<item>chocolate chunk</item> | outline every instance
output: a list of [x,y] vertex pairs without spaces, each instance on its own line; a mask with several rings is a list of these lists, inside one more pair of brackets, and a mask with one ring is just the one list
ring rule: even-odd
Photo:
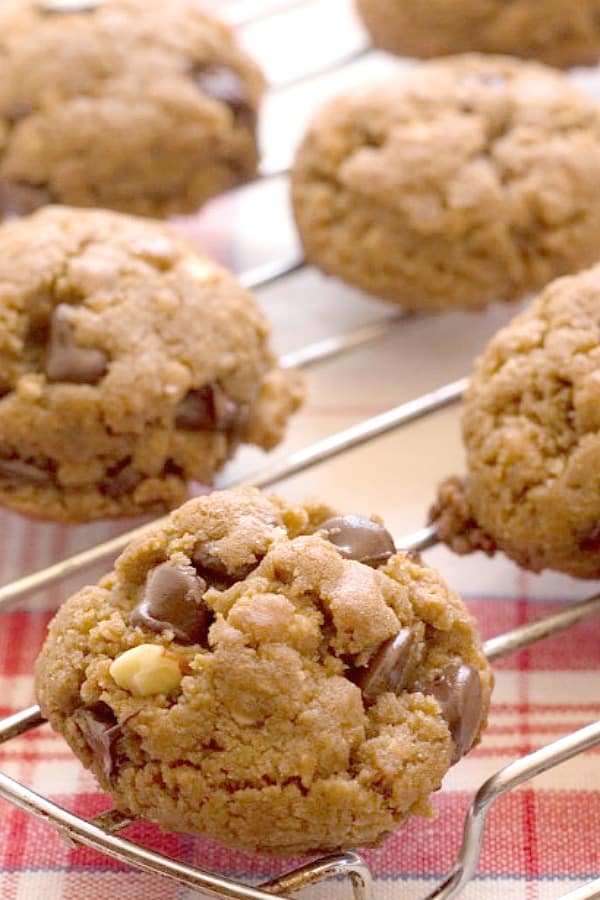
[[214,99],[223,102],[231,109],[237,124],[247,127],[253,127],[255,120],[255,114],[252,108],[246,84],[239,74],[232,69],[226,66],[216,64],[203,67],[196,67],[193,72],[196,82],[203,92]]
[[0,479],[6,480],[15,483],[47,484],[52,481],[53,472],[49,469],[45,469],[19,459],[15,458],[13,459],[0,459]]
[[381,693],[392,692],[398,693],[405,687],[409,671],[411,651],[414,643],[414,633],[408,628],[404,628],[395,636],[390,638],[382,644],[367,667],[360,675],[357,682],[366,701],[374,702]]
[[201,599],[207,587],[206,582],[188,569],[166,562],[151,570],[147,578],[144,595],[141,601],[134,609],[131,616],[132,624],[141,626],[158,633],[168,630],[173,631],[176,639],[184,644],[206,643],[211,613]]
[[115,750],[115,744],[121,733],[121,726],[109,707],[102,702],[93,707],[77,710],[73,717],[94,759],[99,766],[105,778],[109,781],[114,773],[116,765]]
[[34,212],[41,207],[55,202],[55,198],[47,187],[43,185],[35,185],[23,180],[0,180],[0,217],[7,219],[27,215]]
[[212,586],[224,589],[245,578],[257,567],[258,562],[241,565],[231,571],[221,559],[213,555],[202,547],[194,551],[192,562],[198,574]]
[[49,380],[77,383],[92,384],[105,374],[107,366],[107,357],[105,353],[95,348],[81,348],[75,342],[70,317],[72,308],[67,304],[59,304],[55,309],[52,316],[50,326],[50,341],[46,361],[45,371]]
[[178,404],[175,411],[175,422],[177,427],[188,430],[214,430],[216,424],[212,389],[208,387],[200,390],[191,390]]
[[124,494],[132,493],[145,477],[141,473],[137,472],[130,463],[130,459],[128,459],[108,469],[106,480],[101,483],[100,488],[103,493],[115,499],[117,499]]
[[352,515],[347,515],[332,518],[323,523],[318,529],[339,551],[344,558],[353,559],[376,568],[386,562],[395,551],[393,538],[385,528],[369,519]]
[[175,420],[176,426],[185,430],[197,430],[228,431],[234,429],[238,421],[239,410],[237,404],[232,401],[218,384],[210,384],[202,388],[191,390],[179,403],[175,411]]
[[45,349],[49,339],[50,331],[50,324],[48,318],[43,318],[31,317],[28,327],[25,340],[28,348],[40,348]]
[[455,745],[452,762],[456,763],[471,747],[477,735],[482,715],[482,696],[480,675],[476,669],[467,664],[453,663],[426,681],[414,687],[426,694],[432,694],[438,702],[446,719]]

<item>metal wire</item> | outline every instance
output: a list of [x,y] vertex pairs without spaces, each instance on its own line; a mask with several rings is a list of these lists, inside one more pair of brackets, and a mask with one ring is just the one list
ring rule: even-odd
[[[316,4],[319,0],[241,0],[224,12],[225,20],[234,27],[241,30],[258,23],[265,19],[291,12],[299,7]],[[269,82],[271,92],[283,91],[323,76],[352,64],[365,56],[373,48],[368,40],[363,40],[356,46],[345,52],[340,56],[312,69],[303,72],[300,76]]]
[[435,525],[429,525],[414,532],[396,541],[396,546],[398,550],[406,550],[423,551],[430,548],[439,542]]
[[283,368],[306,368],[318,363],[335,358],[348,350],[364,345],[388,333],[391,328],[405,321],[409,317],[408,313],[399,312],[395,315],[388,316],[378,321],[345,333],[324,339],[307,346],[280,356],[279,365]]
[[489,660],[493,661],[552,635],[583,620],[589,616],[600,612],[600,593],[587,599],[571,604],[563,610],[543,618],[537,622],[531,623],[487,641],[484,646],[484,650]]
[[[279,365],[283,368],[294,368],[307,367],[320,362],[334,358],[347,350],[366,344],[387,333],[390,327],[405,321],[409,318],[414,318],[415,314],[400,310],[394,314],[388,315],[375,322],[340,335],[335,335],[286,354],[279,358]],[[248,290],[255,290],[266,287],[282,279],[303,269],[306,265],[303,255],[299,251],[286,257],[263,264],[238,275],[236,280]]]
[[[463,378],[352,426],[298,451],[256,473],[229,481],[224,487],[234,487],[243,484],[251,484],[263,490],[351,449],[458,401],[466,388],[469,379]],[[0,588],[0,606],[23,598],[107,560],[114,558],[131,541],[141,536],[150,528],[164,523],[168,517],[162,517],[154,521],[119,535],[39,571],[23,577]],[[433,532],[427,529],[425,540],[431,540]]]
[[[96,824],[71,813],[3,773],[0,773],[0,796],[22,810],[47,823],[69,842],[97,850],[112,858],[150,873],[165,876],[183,885],[217,897],[225,897],[231,900],[270,900],[273,894],[285,895],[289,891],[342,874],[348,874],[351,878],[355,900],[371,900],[371,876],[367,867],[358,855],[348,852],[333,855],[319,859],[315,867],[308,865],[287,874],[283,880],[275,879],[262,886],[253,887],[195,867],[191,867],[104,830]],[[37,716],[37,708],[28,711],[33,719]]]
[[249,290],[252,290],[265,287],[303,268],[305,264],[304,257],[299,251],[287,257],[263,264],[237,276],[237,280],[241,285]]
[[[372,886],[369,872],[361,858],[349,852],[324,858],[255,888],[173,860],[119,837],[116,832],[130,824],[130,820],[113,810],[90,822],[72,814],[0,772],[0,796],[51,825],[67,840],[93,848],[121,861],[170,878],[182,884],[213,895],[241,900],[262,900],[274,893],[283,895],[328,877],[343,874],[350,878],[356,900],[370,900]],[[431,897],[450,897],[455,895],[470,878],[476,867],[488,809],[498,796],[525,780],[600,741],[600,725],[574,734],[509,766],[484,785],[478,794],[467,820],[461,853],[451,876]],[[256,477],[253,483],[266,486],[398,425],[412,420],[459,397],[465,386],[465,379],[353,427],[291,456],[285,464]],[[567,627],[589,615],[600,612],[600,594],[563,611],[488,641],[484,648],[490,658],[496,659]],[[34,707],[0,722],[0,741],[8,740],[44,723],[39,708]],[[402,549],[424,549],[436,542],[435,527],[431,526],[397,541]],[[55,570],[56,577],[61,577],[77,560],[99,550],[94,548],[28,579],[39,579]],[[24,595],[17,583],[2,590],[12,592],[12,598]],[[594,897],[593,892],[580,897]],[[114,541],[108,543],[114,551]]]
[[600,896],[600,878],[590,883],[562,896],[559,900],[599,900]]
[[[133,822],[114,809],[89,821],[73,814],[6,775],[0,772],[0,797],[49,824],[69,843],[90,847],[122,862],[152,873],[165,876],[181,884],[211,895],[239,900],[266,900],[272,894],[283,896],[330,877],[343,875],[350,879],[355,900],[372,900],[372,879],[367,866],[358,854],[347,852],[329,855],[255,887],[251,887],[196,867],[192,867],[117,836],[117,832]],[[449,876],[426,900],[454,897],[473,876],[479,858],[487,814],[496,799],[531,778],[600,743],[600,721],[565,737],[510,764],[486,782],[478,791],[465,821],[462,847],[454,868]],[[577,616],[554,614],[492,639],[484,645],[485,652],[493,659],[509,654],[551,634],[556,634],[580,619],[600,612],[600,594],[575,605]],[[38,706],[34,706],[0,721],[0,743],[9,741],[45,723]],[[592,900],[596,888],[592,885],[568,896],[572,900]],[[422,539],[417,531],[413,540],[408,536],[398,542],[407,549],[417,549]]]
[[[312,465],[330,458],[377,435],[414,420],[459,399],[466,385],[465,378],[406,404],[403,404],[346,431],[320,441],[291,456],[276,466],[223,485],[228,488],[243,483],[251,483],[258,487],[266,487],[302,471]],[[37,572],[25,576],[9,584],[0,587],[0,605],[19,600],[114,557],[123,550],[127,543],[143,534],[148,528],[166,521],[165,516],[148,524],[124,533]],[[388,332],[390,327],[405,321],[411,314],[400,311],[377,322],[314,343],[282,356],[279,361],[283,368],[305,367],[334,358],[347,350],[363,345]],[[266,286],[304,267],[304,261],[300,253],[285,259],[267,263],[242,274],[238,279],[247,290]],[[430,539],[434,532],[428,532]]]
[[225,12],[227,22],[237,28],[243,28],[269,17],[285,13],[299,7],[319,0],[240,0],[232,4]]
[[[113,808],[89,821],[73,814],[0,772],[0,796],[55,828],[71,844],[88,846],[116,859],[210,895],[238,900],[266,900],[274,894],[286,897],[300,889],[331,877],[342,876],[350,880],[355,900],[372,900],[372,879],[368,868],[359,855],[349,852],[331,854],[255,887],[173,860],[117,835],[133,821]],[[600,722],[593,723],[502,768],[479,789],[466,817],[461,849],[452,872],[425,900],[455,897],[476,872],[488,812],[497,799],[526,781],[600,743]],[[459,400],[467,385],[466,377],[322,440],[242,480],[263,489]],[[128,542],[155,525],[156,521],[117,537],[0,588],[0,605],[26,596],[116,555]],[[488,640],[483,647],[491,661],[517,651],[600,612],[600,593],[544,618]],[[279,363],[284,367],[310,366],[376,339],[407,317],[401,312],[379,321],[321,341],[282,356]],[[239,0],[228,20],[240,28],[317,0]],[[248,288],[264,287],[299,270],[306,264],[299,251],[286,258],[267,263],[241,276],[239,280]],[[45,723],[38,706],[32,707],[0,721],[0,743],[13,739]],[[354,62],[369,50],[366,42],[340,58],[300,77],[274,85],[280,91]],[[425,550],[438,542],[434,524],[397,540],[398,549]],[[560,900],[599,900],[600,879],[564,895]],[[259,179],[285,174],[285,167],[261,172]]]
[[347,51],[335,60],[314,68],[300,76],[293,76],[292,78],[279,80],[271,84],[271,90],[276,92],[283,91],[301,84],[305,84],[316,79],[351,65],[363,58],[373,49],[368,41],[363,41],[353,48]]
[[600,720],[574,732],[513,762],[488,779],[478,791],[466,817],[461,848],[456,864],[448,878],[423,900],[447,900],[456,896],[471,879],[475,873],[481,850],[486,820],[490,809],[498,798],[536,776],[595,746],[600,745]]

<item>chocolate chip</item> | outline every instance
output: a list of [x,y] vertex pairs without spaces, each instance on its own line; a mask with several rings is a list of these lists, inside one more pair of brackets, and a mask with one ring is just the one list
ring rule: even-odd
[[92,384],[105,374],[107,366],[107,357],[105,353],[95,348],[81,348],[75,342],[70,318],[72,307],[67,304],[59,304],[55,309],[51,319],[49,345],[46,361],[45,371],[49,381],[64,381],[74,383]]
[[202,547],[196,550],[192,557],[192,563],[197,570],[200,569],[212,575],[225,578],[230,576],[228,570],[224,562],[219,558],[211,554]]
[[[183,467],[170,458],[165,461],[161,474],[165,477],[171,475],[186,480],[185,471]],[[213,488],[209,485],[205,485],[206,490],[200,493],[210,493]]]
[[380,694],[387,692],[399,692],[405,687],[409,671],[411,651],[414,643],[414,633],[408,628],[403,628],[398,634],[384,642],[374,656],[365,670],[360,674],[357,683],[361,689],[364,699],[369,702],[374,702]]
[[232,570],[219,558],[213,555],[202,547],[199,547],[192,556],[192,562],[198,574],[212,586],[224,589],[245,578],[257,567],[258,562],[240,565]]
[[202,597],[207,587],[206,582],[188,569],[166,562],[151,570],[147,578],[144,595],[141,601],[134,609],[131,616],[132,624],[141,626],[158,633],[168,630],[173,631],[176,639],[182,643],[191,644],[206,642],[210,620],[210,612],[203,602]]
[[47,187],[43,185],[36,185],[23,180],[0,180],[0,217],[7,219],[27,215],[34,212],[41,207],[55,202],[55,198]]
[[218,384],[210,384],[200,389],[191,390],[179,403],[175,411],[175,420],[176,426],[185,430],[193,430],[230,431],[238,424],[239,408],[226,394]]
[[352,515],[346,515],[332,518],[323,523],[318,529],[328,541],[336,547],[344,558],[353,559],[376,568],[386,562],[395,551],[393,538],[385,528],[369,519]]
[[255,114],[252,108],[246,84],[239,74],[232,69],[226,66],[216,64],[202,67],[196,67],[193,71],[196,82],[203,92],[212,98],[226,104],[232,110],[236,123],[245,127],[253,127],[255,120]]
[[456,763],[471,747],[478,733],[482,712],[482,692],[479,672],[471,666],[466,664],[455,663],[448,666],[428,680],[415,686],[415,689],[434,696],[440,705],[442,713],[447,721],[455,747],[452,762]]
[[107,476],[100,486],[101,492],[115,499],[117,499],[125,494],[132,493],[141,482],[144,477],[141,473],[137,472],[130,463],[130,458],[108,469],[106,474]]
[[50,326],[48,318],[39,317],[32,317],[29,322],[25,338],[27,347],[34,347],[36,350],[41,347],[45,349],[49,339],[50,333]]
[[115,744],[121,733],[121,726],[107,704],[100,703],[93,707],[77,710],[73,717],[94,759],[99,766],[105,778],[109,781],[114,773],[116,765],[115,750]]
[[15,483],[47,484],[52,481],[53,474],[51,470],[36,466],[16,458],[12,459],[0,459],[0,477],[1,479]]
[[200,390],[191,390],[178,404],[175,411],[175,422],[177,427],[189,430],[202,430],[206,429],[213,430],[215,426],[215,418],[212,388],[208,387]]

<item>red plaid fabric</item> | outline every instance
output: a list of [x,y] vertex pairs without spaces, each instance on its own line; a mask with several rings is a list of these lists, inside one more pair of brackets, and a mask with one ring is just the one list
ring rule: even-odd
[[[485,779],[513,759],[600,717],[600,622],[597,618],[500,662],[490,721],[483,743],[449,772],[442,791],[435,795],[436,820],[413,820],[378,850],[364,854],[375,875],[376,900],[414,900],[427,894],[451,867],[459,845],[464,814],[475,791]],[[550,900],[600,875],[600,753],[597,749],[572,760],[500,801],[491,813],[477,877],[464,893],[465,900]],[[514,309],[493,308],[466,319],[457,314],[414,320],[382,342],[310,374],[310,404],[294,425],[286,449],[294,449],[465,373],[489,336],[514,314]],[[286,496],[317,495],[344,510],[378,511],[398,535],[419,526],[438,479],[463,467],[455,409],[285,485]],[[122,866],[93,851],[71,848],[46,825],[0,802],[0,900],[103,900],[114,895],[131,900],[189,900],[192,891]],[[587,589],[557,576],[540,581],[521,574],[508,564],[470,559],[458,562],[448,555],[434,557],[453,585],[464,589],[487,637],[542,615]],[[272,80],[294,77],[311,65],[341,57],[358,31],[349,0],[324,0],[244,31],[245,41],[267,67]],[[289,251],[290,222],[281,213],[284,191],[272,184],[258,197],[250,190],[211,207],[209,215],[182,223],[193,239],[240,270]],[[307,272],[263,293],[261,299],[275,325],[278,349],[284,351],[373,320],[388,309]],[[63,742],[46,726],[0,747],[0,769],[81,816],[93,816],[111,806]],[[51,612],[71,586],[64,585],[15,609],[0,609],[0,715],[5,715],[33,703],[32,670]],[[68,529],[32,523],[6,513],[0,515],[0,580],[7,582],[111,536],[132,523]],[[126,832],[131,838],[186,861],[243,879],[260,879],[290,865],[229,852],[206,840],[163,834],[149,824],[137,823]],[[263,121],[270,162],[286,159],[308,116],[327,94],[342,88],[342,79],[335,75],[331,88],[315,80],[303,90],[270,98]],[[348,81],[361,82],[394,64],[379,55]],[[350,886],[334,882],[318,889],[318,895],[331,900],[350,896]],[[244,450],[241,470],[248,472],[261,462]],[[594,94],[595,72],[577,79]],[[100,572],[85,573],[91,582]],[[490,596],[490,585],[502,596]]]
[[[459,845],[463,817],[476,787],[487,777],[514,758],[600,717],[600,620],[588,622],[497,663],[497,688],[488,729],[481,745],[449,773],[443,790],[435,797],[436,819],[429,821],[416,819],[394,835],[381,849],[365,853],[382,895],[392,890],[394,898],[423,896],[451,867]],[[551,897],[597,875],[600,868],[600,749],[588,752],[499,801],[491,814],[476,885],[480,897]],[[114,890],[133,900],[163,900],[188,896],[184,888],[131,870],[87,849],[72,849],[47,826],[1,802],[0,897],[4,900],[22,900],[41,896],[61,898],[106,897]],[[0,769],[81,816],[90,817],[110,807],[110,801],[98,791],[92,778],[76,761],[63,741],[45,726],[0,747]],[[33,702],[32,667],[51,615],[47,610],[0,612],[0,711],[4,716]],[[164,834],[150,824],[138,823],[130,828],[127,836],[188,862],[245,879],[267,877],[290,863],[274,862],[224,850],[210,841]],[[558,604],[489,597],[474,599],[469,603],[487,637],[557,609]],[[338,894],[343,887],[335,884],[328,891]]]

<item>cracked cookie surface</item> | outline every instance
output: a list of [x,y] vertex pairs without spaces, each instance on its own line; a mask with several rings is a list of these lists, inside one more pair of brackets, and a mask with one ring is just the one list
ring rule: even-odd
[[577,91],[563,75],[536,64],[473,55],[419,65],[393,80],[347,93],[328,103],[315,118],[297,154],[293,172],[292,195],[298,229],[309,262],[359,288],[412,309],[437,310],[454,307],[479,308],[493,301],[510,300],[539,288],[557,276],[575,271],[598,260],[600,233],[600,113],[596,105]]
[[303,391],[299,374],[278,369],[268,346],[268,326],[255,300],[231,276],[163,224],[110,212],[51,207],[0,227],[0,502],[31,516],[67,521],[80,521],[107,516],[143,514],[172,508],[187,497],[187,484],[191,479],[208,483],[242,441],[269,449],[281,439],[287,418],[299,406]]
[[547,64],[560,67],[595,64],[600,53],[600,0],[543,0],[452,0],[357,0],[358,10],[376,46],[405,56],[430,57],[474,51],[537,59]]
[[236,42],[229,28],[202,12],[193,0],[105,0],[74,5],[73,11],[58,12],[51,0],[5,0],[0,6],[0,218],[26,214],[47,203],[110,208],[125,212],[159,217],[196,210],[205,200],[254,176],[257,163],[255,121],[263,87],[262,73]]
[[460,554],[480,548],[489,553],[500,548],[524,567],[536,571],[551,567],[582,578],[600,577],[600,266],[560,280],[549,285],[529,309],[496,334],[479,360],[466,395],[463,417],[463,432],[467,455],[468,479],[451,478],[443,484],[431,516],[439,522],[439,536]]
[[37,696],[44,713],[123,811],[152,820],[168,830],[206,834],[232,847],[275,855],[377,843],[411,814],[430,814],[428,799],[449,767],[478,740],[487,715],[493,679],[473,621],[460,599],[415,555],[394,552],[392,540],[380,522],[353,516],[337,516],[323,504],[291,505],[248,488],[194,499],[170,515],[166,525],[151,530],[122,554],[113,571],[96,586],[84,588],[61,608],[53,623],[36,669]]

